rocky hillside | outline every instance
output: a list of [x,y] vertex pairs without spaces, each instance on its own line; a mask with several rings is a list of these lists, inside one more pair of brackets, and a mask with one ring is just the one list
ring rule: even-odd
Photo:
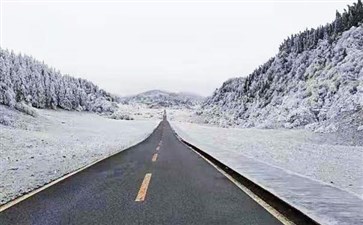
[[235,125],[245,127],[253,126],[266,128],[281,127],[291,128],[305,126],[316,131],[337,131],[341,123],[352,124],[360,129],[359,125],[363,125],[363,24],[363,7],[360,0],[342,14],[338,13],[335,21],[329,24],[294,35],[285,40],[280,47],[278,54],[246,77],[236,78],[228,80],[203,103],[202,110],[197,113],[204,116],[205,122],[223,125]]
[[153,90],[145,92],[132,96],[120,98],[120,102],[124,104],[141,104],[145,105],[150,108],[192,108],[198,105],[203,101],[203,97],[194,94],[188,93],[174,93],[165,91],[157,90]]

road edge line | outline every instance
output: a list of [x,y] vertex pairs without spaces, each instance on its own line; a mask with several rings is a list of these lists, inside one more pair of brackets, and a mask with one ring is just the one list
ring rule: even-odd
[[67,173],[60,177],[47,183],[44,185],[38,188],[32,189],[31,191],[24,194],[2,205],[0,205],[0,213],[13,206],[40,192],[64,180],[88,168],[102,161],[112,157],[120,153],[130,149],[142,143],[152,136],[151,135],[159,128],[159,127],[161,123],[161,121],[150,134],[142,140],[137,143],[130,146],[98,160],[92,162],[71,172]]
[[[316,221],[295,207],[267,190],[241,174],[231,169],[227,166],[209,154],[190,143],[186,141],[178,135],[176,131],[172,127],[172,130],[179,141],[190,149],[214,167],[244,192],[248,195],[271,214],[281,222],[284,223],[266,208],[258,201],[253,197],[249,195],[251,193],[270,207],[280,215],[285,218],[288,223],[285,224],[305,224],[303,225],[312,224],[321,224]],[[293,221],[297,217],[295,214],[294,219],[287,218],[289,217],[279,211],[249,188],[237,179],[232,176],[234,175],[238,176],[247,182],[251,183],[257,189],[259,189],[266,194],[276,199],[286,206],[295,211],[289,213],[298,213],[302,217],[303,222],[301,223]],[[218,166],[217,164],[221,165],[223,166]],[[244,190],[248,190],[248,193]]]
[[233,183],[244,192],[251,198],[260,205],[266,210],[273,216],[285,225],[295,225],[295,223],[289,220],[289,219],[279,212],[269,204],[265,201],[259,197],[246,187],[244,186],[230,175],[223,170],[201,154],[193,149],[192,147],[188,146],[188,147],[211,165],[217,170],[225,176]]

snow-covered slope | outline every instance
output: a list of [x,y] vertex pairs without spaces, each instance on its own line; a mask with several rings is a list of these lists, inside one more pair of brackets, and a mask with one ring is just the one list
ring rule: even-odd
[[284,127],[289,128],[303,126],[318,131],[336,131],[342,126],[350,124],[357,130],[359,126],[363,124],[363,34],[363,6],[360,2],[349,9],[348,13],[342,16],[337,14],[337,19],[333,23],[317,29],[312,29],[291,37],[282,44],[279,53],[247,77],[234,78],[227,81],[209,98],[204,102],[202,110],[198,113],[206,117],[205,122],[222,125],[237,125],[245,127],[255,126],[268,128],[275,127]]
[[42,108],[60,108],[68,110],[104,112],[112,112],[116,110],[117,106],[114,102],[115,98],[110,94],[89,81],[84,79],[71,77],[67,75],[63,75],[59,72],[43,63],[38,61],[33,58],[26,55],[17,55],[12,52],[0,49],[0,103],[33,115],[34,110],[31,107]]
[[195,94],[180,92],[182,93],[174,93],[165,91],[157,90],[153,90],[145,92],[133,96],[125,97],[121,98],[121,103],[128,104],[141,104],[146,105],[151,108],[192,108],[198,105],[203,101],[203,97],[199,96]]
[[302,129],[286,130],[288,129],[268,129],[246,128],[221,128],[212,126],[200,125],[189,123],[172,122],[172,126],[178,131],[177,133],[183,137],[187,136],[202,144],[201,149],[205,151],[212,149],[216,151],[226,152],[226,154],[235,155],[241,154],[259,161],[318,180],[322,181],[352,192],[363,197],[363,179],[362,175],[363,165],[362,163],[363,151],[362,135],[347,140],[343,137],[334,133],[314,133],[310,131]]
[[12,121],[6,126],[0,124],[0,205],[18,196],[30,191],[79,168],[118,152],[131,146],[143,140],[152,133],[158,124],[160,120],[128,121],[117,121],[100,116],[93,113],[83,112],[70,112],[63,110],[58,110],[36,109],[38,115],[36,118],[9,108],[10,107],[0,105],[0,115],[4,115]]
[[335,141],[336,137],[341,138],[334,133],[324,134],[317,134],[310,131],[299,129],[292,130],[280,129],[273,130],[250,128],[246,129],[220,128],[193,124],[172,122],[172,127],[181,138],[199,148],[225,165],[299,210],[320,224],[333,225],[343,225],[362,224],[363,191],[362,186],[363,178],[361,174],[363,167],[362,163],[363,151],[363,146],[336,145]]

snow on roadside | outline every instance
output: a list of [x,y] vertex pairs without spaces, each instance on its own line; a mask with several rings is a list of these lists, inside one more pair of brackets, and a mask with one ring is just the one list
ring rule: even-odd
[[248,157],[256,159],[265,163],[285,169],[318,180],[328,183],[363,197],[363,146],[352,146],[333,143],[332,138],[327,137],[328,134],[317,134],[306,130],[264,129],[249,128],[245,129],[227,128],[220,128],[186,123],[172,122],[173,127],[182,134],[187,136],[208,148],[216,149],[227,152],[241,153]]
[[[127,118],[128,117],[132,119],[141,120],[155,119],[160,120],[163,118],[163,108],[151,108],[144,104],[118,104],[118,111],[115,112],[116,115],[122,115]],[[168,117],[168,120],[172,121],[187,122],[203,122],[201,121],[197,121],[198,118],[196,118],[195,113],[196,109],[192,108],[189,109],[184,107],[166,108]]]
[[0,123],[0,205],[1,205],[22,194],[28,192],[49,182],[63,175],[95,161],[125,149],[143,140],[153,132],[160,120],[128,121],[113,120],[90,113],[47,110],[37,110],[38,114],[35,118],[10,109],[4,106],[0,106],[0,112],[1,116],[6,118],[7,127]]

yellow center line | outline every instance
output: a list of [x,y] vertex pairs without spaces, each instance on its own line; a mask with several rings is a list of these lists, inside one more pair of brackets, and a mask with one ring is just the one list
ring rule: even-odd
[[152,158],[152,162],[155,162],[157,159],[158,155],[159,154],[155,153]]
[[147,173],[145,176],[140,188],[137,196],[135,200],[136,202],[140,202],[145,200],[146,195],[147,191],[151,178],[152,174],[151,173]]

